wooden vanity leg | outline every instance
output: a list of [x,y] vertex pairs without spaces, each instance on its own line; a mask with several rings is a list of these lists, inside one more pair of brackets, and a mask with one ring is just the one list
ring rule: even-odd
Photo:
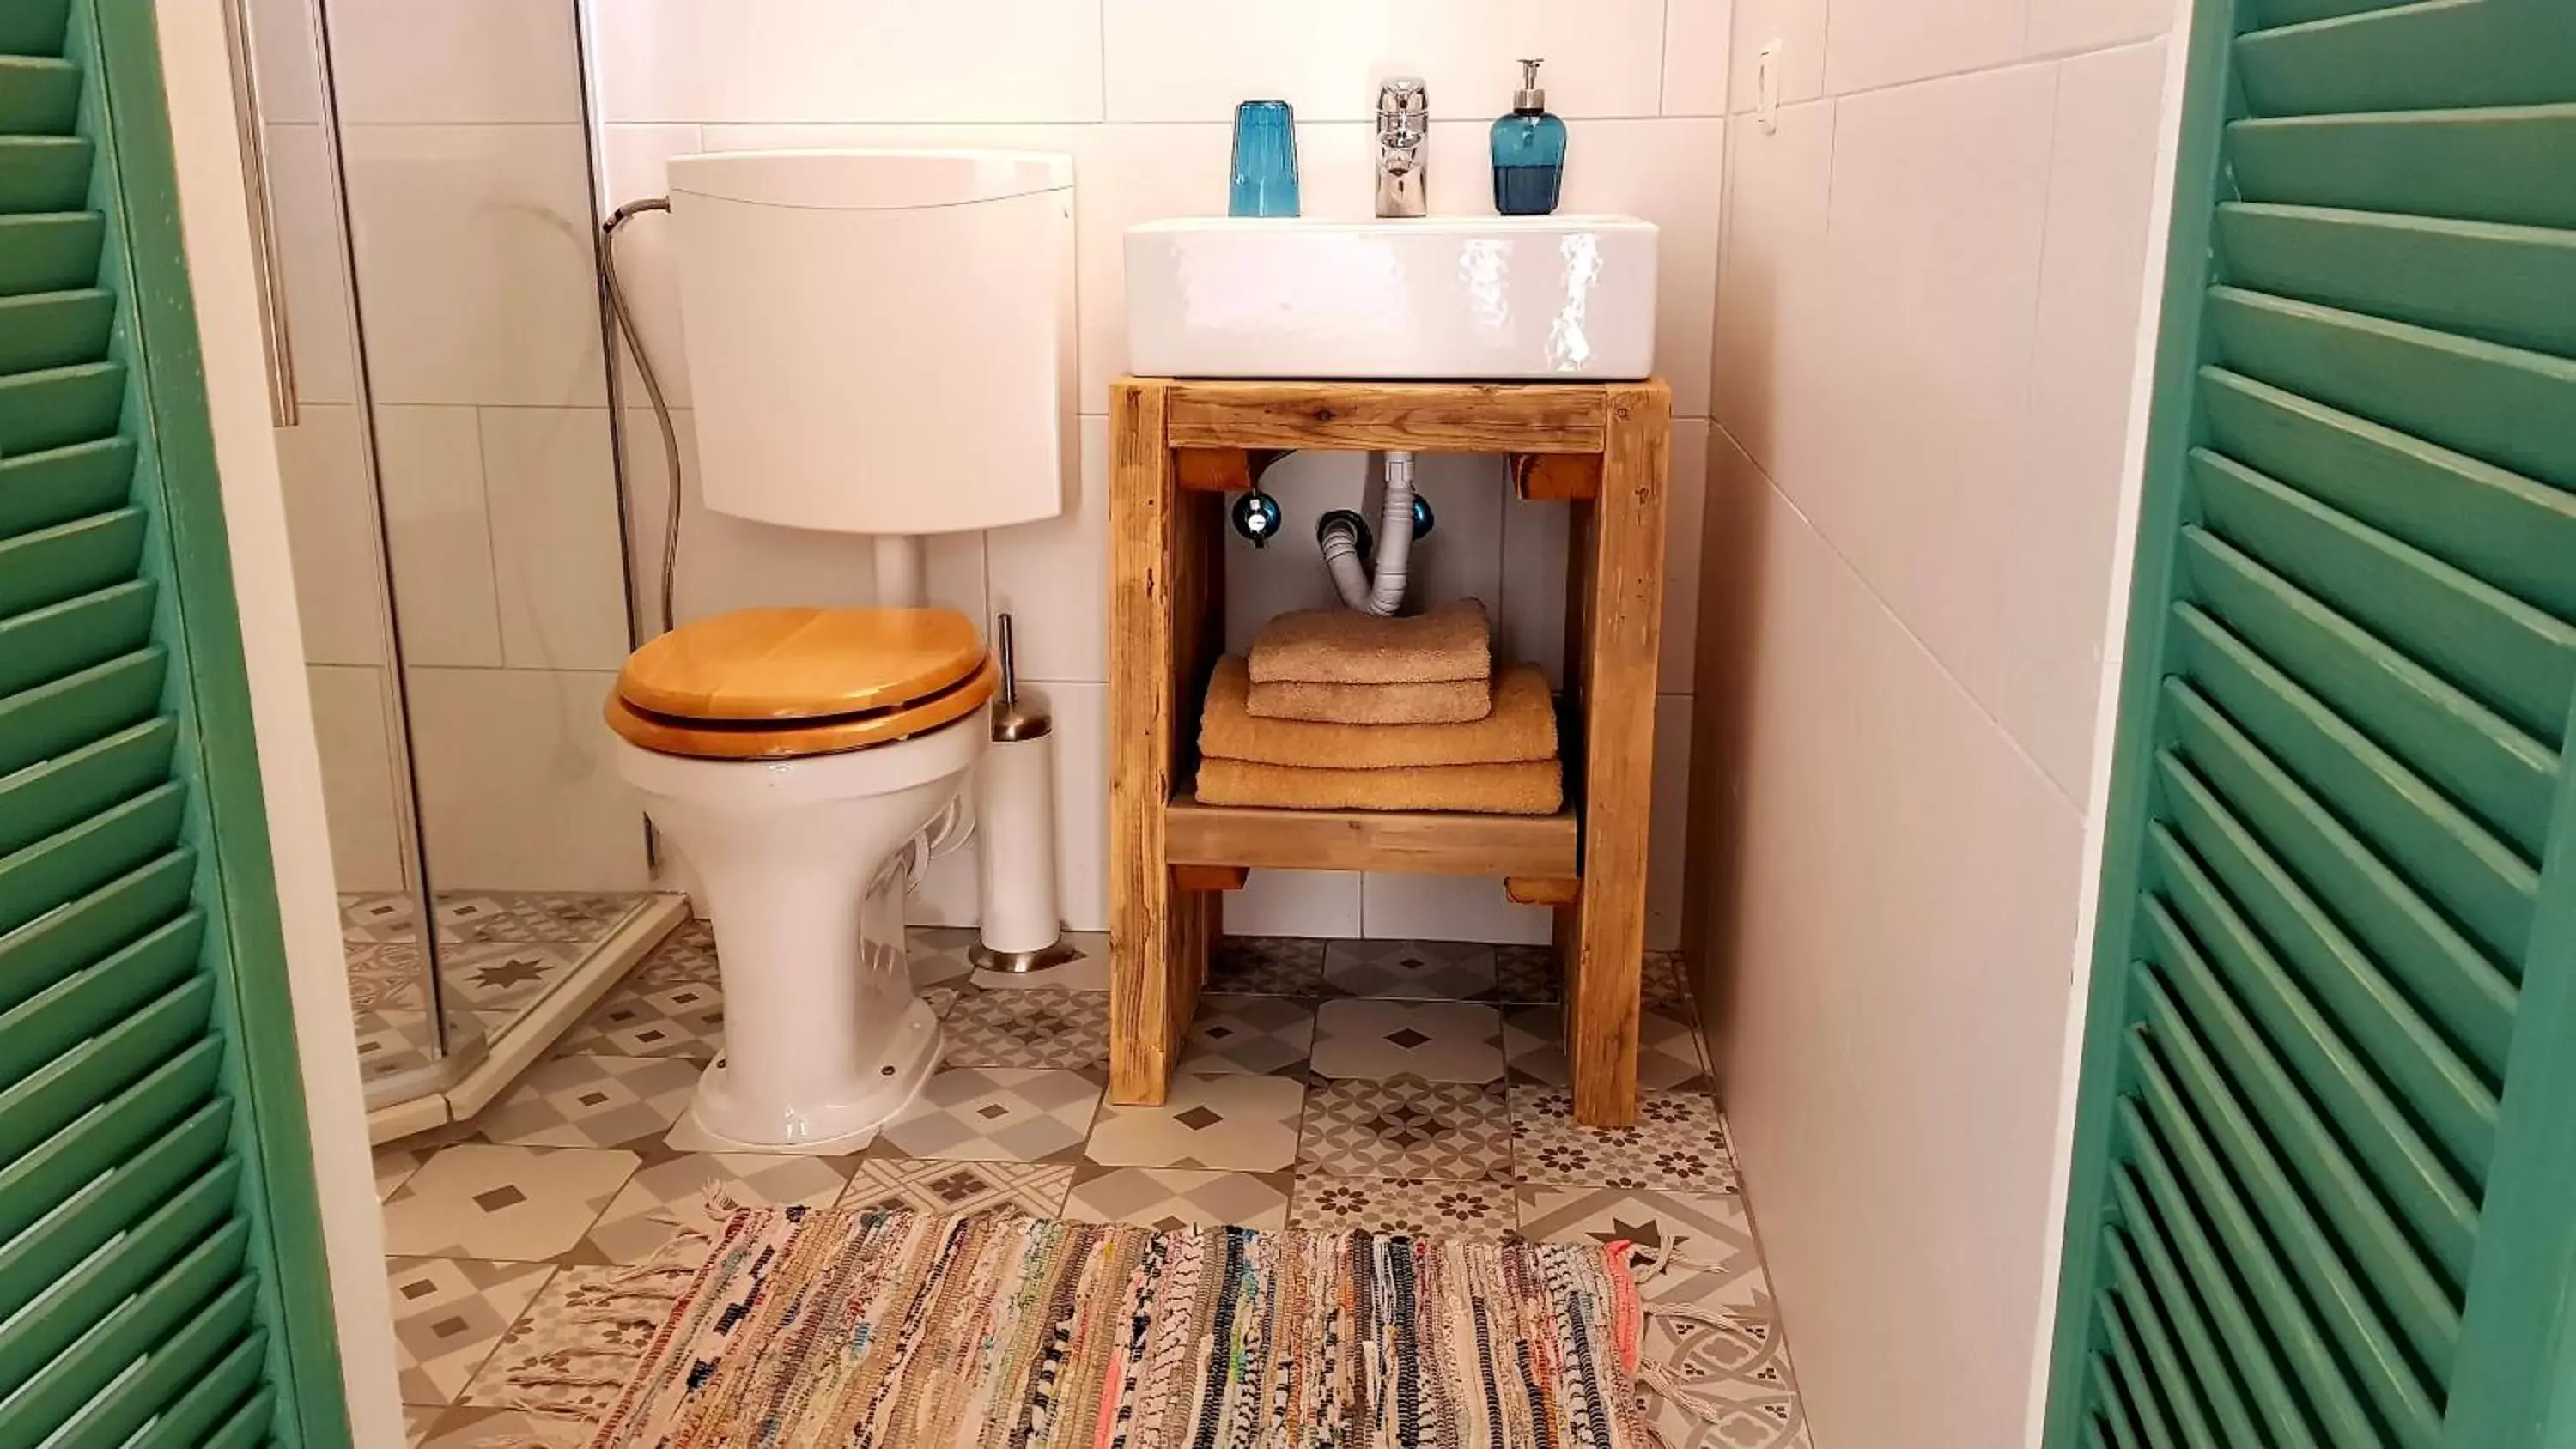
[[1589,569],[1581,572],[1580,628],[1568,651],[1581,648],[1583,832],[1580,896],[1560,913],[1558,933],[1568,975],[1567,1043],[1577,1120],[1590,1126],[1628,1126],[1637,1116],[1637,1057],[1653,764],[1653,734],[1663,575],[1669,393],[1659,382],[1611,388],[1602,485],[1591,519]]
[[1190,957],[1184,938],[1198,935],[1197,913],[1176,896],[1166,854],[1164,806],[1172,794],[1179,681],[1174,677],[1174,620],[1171,593],[1179,561],[1180,503],[1165,427],[1166,385],[1158,380],[1128,380],[1115,383],[1111,397],[1111,630],[1109,716],[1111,739],[1110,1005],[1111,1101],[1122,1104],[1162,1104],[1180,1041],[1172,1022]]

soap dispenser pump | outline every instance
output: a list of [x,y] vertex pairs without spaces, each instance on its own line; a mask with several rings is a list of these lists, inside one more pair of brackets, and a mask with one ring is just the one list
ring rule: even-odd
[[1513,112],[1495,120],[1490,131],[1494,206],[1502,215],[1547,215],[1558,206],[1568,135],[1561,119],[1545,110],[1545,94],[1538,84],[1539,59],[1522,59],[1523,85],[1515,95]]

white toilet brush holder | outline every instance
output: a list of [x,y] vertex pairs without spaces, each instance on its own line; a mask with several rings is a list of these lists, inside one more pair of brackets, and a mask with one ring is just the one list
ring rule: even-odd
[[1057,891],[1052,720],[1042,698],[1023,697],[1017,686],[1011,617],[1003,613],[997,621],[1002,693],[993,710],[991,742],[979,765],[975,783],[981,908],[978,944],[969,950],[970,961],[981,969],[1013,973],[1034,972],[1079,958],[1080,952],[1062,940]]

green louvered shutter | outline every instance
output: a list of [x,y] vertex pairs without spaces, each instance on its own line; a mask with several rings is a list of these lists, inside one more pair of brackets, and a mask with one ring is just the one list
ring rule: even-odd
[[347,1441],[238,630],[184,266],[150,0],[0,0],[0,1447],[346,1445]]
[[2576,694],[2576,0],[2212,0],[2197,11],[2117,761],[2050,1400],[2051,1449],[2283,1446],[2527,1449],[2576,1445],[2576,877],[2576,797],[2565,761]]

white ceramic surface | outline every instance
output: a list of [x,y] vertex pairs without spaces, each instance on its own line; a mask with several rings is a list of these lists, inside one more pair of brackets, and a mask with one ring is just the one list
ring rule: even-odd
[[736,152],[677,157],[668,164],[681,303],[706,506],[739,517],[795,527],[875,534],[920,535],[1000,527],[1061,514],[1074,467],[1075,359],[1073,178],[1070,158],[1049,153],[959,149]]
[[1129,228],[1124,242],[1130,370],[1143,375],[1220,377],[1563,379],[1642,378],[1653,369],[1657,227],[1634,217],[1605,216],[1447,217],[1396,221],[1207,218],[1157,221]]
[[901,885],[869,895],[877,870],[959,794],[990,733],[989,711],[980,709],[954,723],[901,741],[838,754],[782,761],[722,761],[674,757],[615,741],[617,770],[643,797],[646,811],[696,873],[716,938],[725,1004],[725,1052],[702,1080],[690,1114],[699,1128],[727,1141],[776,1146],[835,1140],[870,1130],[902,1108],[935,1064],[939,1039],[936,1018],[913,992],[903,944]]

